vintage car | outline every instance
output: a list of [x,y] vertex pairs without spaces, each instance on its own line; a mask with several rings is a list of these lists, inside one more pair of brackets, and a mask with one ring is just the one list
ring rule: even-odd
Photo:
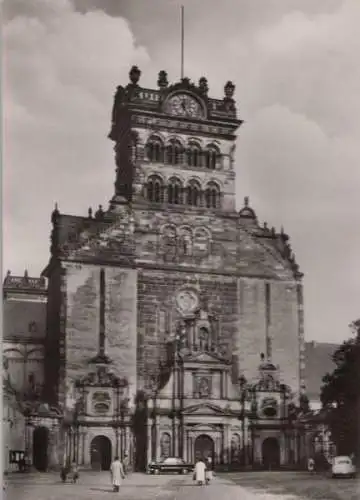
[[186,474],[193,471],[195,465],[187,463],[182,459],[174,457],[168,457],[161,461],[157,462],[153,461],[148,464],[147,473],[149,474],[172,473],[182,474]]
[[350,477],[354,478],[356,475],[356,468],[353,463],[349,456],[337,456],[333,458],[332,467],[332,477]]

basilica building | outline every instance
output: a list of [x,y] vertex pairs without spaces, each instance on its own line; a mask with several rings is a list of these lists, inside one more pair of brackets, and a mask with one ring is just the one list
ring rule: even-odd
[[17,429],[18,442],[8,442],[8,449],[25,450],[34,467],[41,470],[74,460],[82,467],[109,468],[111,458],[118,454],[138,470],[145,470],[148,462],[176,455],[192,463],[199,457],[211,456],[215,464],[275,467],[299,463],[303,453],[303,434],[293,421],[291,412],[305,392],[305,359],[302,276],[284,231],[260,223],[248,197],[238,212],[235,203],[235,146],[241,123],[235,101],[235,84],[225,83],[223,97],[211,98],[204,76],[196,84],[185,78],[171,85],[165,71],[160,71],[156,89],[142,88],[140,69],[132,67],[127,85],[116,88],[109,138],[114,144],[116,176],[110,204],[84,216],[65,214],[56,206],[51,216],[52,224],[50,258],[40,278],[6,276],[4,287],[5,315],[4,361],[6,389],[5,398],[9,416],[9,435]]

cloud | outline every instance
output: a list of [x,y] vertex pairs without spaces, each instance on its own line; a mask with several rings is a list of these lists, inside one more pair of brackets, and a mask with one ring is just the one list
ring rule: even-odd
[[83,14],[75,11],[70,1],[34,0],[30,2],[17,0],[12,3],[4,29],[5,58],[4,109],[4,164],[4,198],[4,260],[6,267],[19,271],[19,266],[26,266],[39,273],[47,261],[50,214],[56,199],[67,212],[86,213],[88,205],[107,201],[111,196],[114,166],[111,142],[106,137],[109,129],[112,98],[116,85],[128,80],[127,72],[132,64],[148,65],[151,59],[144,47],[138,46],[126,20],[113,18],[98,10]]
[[[308,337],[326,340],[342,339],[348,335],[347,324],[359,315],[359,228],[358,194],[360,187],[359,157],[360,69],[358,64],[360,3],[356,0],[287,0],[221,2],[186,0],[185,71],[195,81],[204,74],[208,78],[211,96],[222,97],[224,83],[231,78],[236,84],[236,97],[240,116],[246,121],[239,131],[236,163],[239,208],[247,194],[261,219],[278,228],[283,224],[291,237],[294,251],[305,275],[306,324]],[[111,142],[107,140],[113,92],[117,84],[128,82],[127,72],[133,63],[142,68],[141,85],[154,87],[159,69],[168,70],[170,80],[177,80],[179,73],[179,12],[172,2],[154,2],[153,9],[143,9],[144,2],[74,0],[79,11],[68,1],[12,0],[7,7],[7,22],[4,29],[5,55],[5,199],[5,266],[20,272],[19,266],[29,266],[33,273],[40,271],[48,257],[49,220],[54,200],[58,200],[62,211],[84,215],[89,204],[104,203],[111,197],[115,169]]]

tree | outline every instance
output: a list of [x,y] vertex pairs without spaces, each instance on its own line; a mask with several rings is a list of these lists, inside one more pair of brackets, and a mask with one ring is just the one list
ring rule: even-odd
[[[359,357],[360,353],[359,334],[358,330],[358,338],[352,338],[344,342],[334,353],[332,358],[336,366],[334,370],[331,374],[326,374],[323,378],[323,385],[321,389],[321,400],[325,415],[326,424],[329,426],[333,440],[336,445],[338,454],[344,454],[348,455],[356,451],[358,440],[357,412],[360,396],[359,373]],[[352,327],[356,327],[358,322],[354,322]]]

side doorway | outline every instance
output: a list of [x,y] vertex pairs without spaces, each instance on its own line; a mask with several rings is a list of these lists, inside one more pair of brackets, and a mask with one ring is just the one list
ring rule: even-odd
[[48,452],[49,436],[49,432],[48,428],[42,426],[34,428],[33,437],[33,464],[36,469],[41,472],[45,472],[48,467]]

